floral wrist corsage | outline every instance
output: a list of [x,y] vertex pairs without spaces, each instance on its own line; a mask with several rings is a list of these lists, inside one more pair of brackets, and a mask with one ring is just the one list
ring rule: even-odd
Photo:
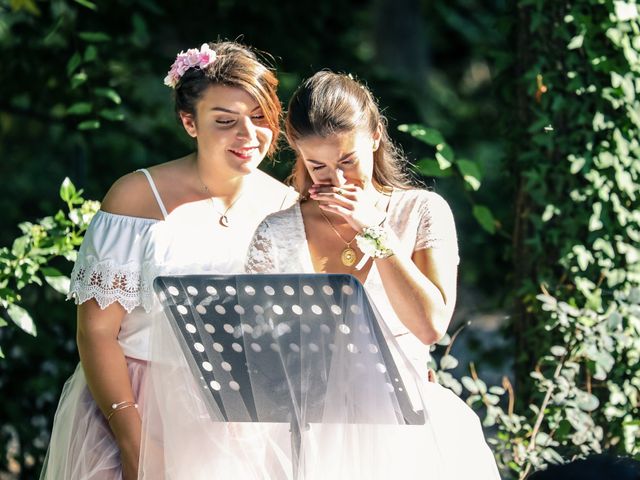
[[389,244],[389,240],[386,229],[381,226],[365,227],[362,232],[356,236],[356,242],[358,247],[363,253],[366,256],[374,258],[387,258],[395,254]]

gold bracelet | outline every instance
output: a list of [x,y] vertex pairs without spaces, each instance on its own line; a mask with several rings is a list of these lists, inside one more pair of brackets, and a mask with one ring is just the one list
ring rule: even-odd
[[122,401],[124,402],[115,403],[111,405],[111,409],[107,415],[106,418],[108,423],[113,416],[113,415],[119,411],[122,410],[132,407],[138,409],[138,404],[132,401]]

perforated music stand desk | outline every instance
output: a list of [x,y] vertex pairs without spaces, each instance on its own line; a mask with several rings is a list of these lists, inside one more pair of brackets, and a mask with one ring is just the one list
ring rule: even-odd
[[[334,274],[270,274],[265,275],[193,275],[156,277],[154,286],[196,381],[203,386],[207,403],[214,419],[230,422],[282,422],[291,424],[294,476],[297,469],[301,432],[299,405],[304,395],[306,424],[322,420],[325,379],[322,373],[323,363],[328,370],[332,357],[347,349],[351,354],[369,350],[368,355],[377,355],[378,374],[386,375],[387,391],[397,406],[397,424],[424,424],[424,412],[414,410],[376,318],[377,314],[359,281],[350,275]],[[305,350],[320,364],[316,377],[302,374]],[[274,367],[258,370],[252,368],[260,362]],[[320,339],[314,343],[305,343],[310,338]]]

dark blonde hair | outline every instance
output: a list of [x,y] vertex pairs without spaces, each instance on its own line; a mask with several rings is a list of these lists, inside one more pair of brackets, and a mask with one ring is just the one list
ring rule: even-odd
[[221,85],[240,88],[250,94],[258,103],[265,117],[266,122],[269,128],[273,133],[273,139],[268,153],[272,154],[277,148],[277,141],[280,134],[280,126],[282,107],[277,95],[278,81],[273,71],[260,60],[257,55],[251,48],[236,42],[224,41],[226,42],[209,43],[209,47],[216,52],[216,60],[205,69],[191,68],[185,72],[175,87],[175,107],[176,113],[184,112],[195,116],[197,103],[203,96],[207,88],[213,85]]
[[302,83],[289,102],[285,125],[285,131],[288,142],[296,153],[296,164],[289,180],[304,197],[313,183],[296,147],[297,141],[314,135],[323,138],[336,134],[363,129],[373,135],[379,127],[381,135],[378,149],[374,152],[373,181],[376,186],[383,189],[390,187],[404,189],[411,188],[410,180],[403,170],[404,158],[388,136],[386,118],[381,114],[376,101],[368,88],[350,76],[321,70]]

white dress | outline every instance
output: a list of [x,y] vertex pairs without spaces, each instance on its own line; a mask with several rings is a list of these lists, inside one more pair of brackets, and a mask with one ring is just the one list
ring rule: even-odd
[[[322,478],[353,480],[360,479],[364,480],[393,478],[447,480],[472,479],[498,479],[499,475],[493,456],[485,441],[478,417],[464,402],[448,389],[427,381],[427,363],[429,359],[429,349],[410,333],[397,317],[386,294],[381,278],[374,263],[364,284],[364,288],[380,314],[381,326],[414,408],[425,410],[426,422],[423,427],[410,426],[393,429],[388,425],[353,433],[353,427],[345,427],[339,436],[333,435],[324,447],[340,453],[340,460],[322,464]],[[393,190],[388,209],[387,224],[400,239],[398,255],[410,256],[413,251],[426,248],[439,249],[443,255],[449,255],[458,260],[457,238],[452,213],[446,201],[435,193],[422,190]],[[259,226],[250,246],[247,261],[247,272],[252,273],[313,273],[314,269],[309,251],[300,205],[296,204],[289,208],[270,215]],[[346,446],[345,438],[358,439]],[[307,478],[315,478],[311,471]]]
[[[152,382],[152,340],[154,329],[166,323],[153,290],[153,279],[160,274],[207,273],[240,273],[251,236],[259,222],[268,214],[291,204],[297,196],[293,189],[278,198],[267,198],[257,202],[240,202],[233,208],[230,225],[226,230],[217,223],[220,216],[208,200],[185,204],[168,214],[148,172],[143,169],[165,218],[160,220],[123,216],[100,211],[95,215],[86,234],[71,276],[70,296],[77,304],[94,298],[102,308],[118,301],[127,312],[123,320],[118,340],[126,357],[133,388],[143,420],[143,452],[150,452],[149,433],[162,423],[162,416],[179,415],[179,412],[159,412],[149,407],[149,402],[163,387]],[[64,386],[56,414],[48,452],[41,475],[42,480],[121,480],[122,476],[118,449],[107,424],[88,390],[81,364]],[[140,478],[159,480],[164,477],[159,474],[145,474],[145,465],[153,462],[155,470],[157,456],[143,453]],[[172,478],[199,478],[185,476]]]

